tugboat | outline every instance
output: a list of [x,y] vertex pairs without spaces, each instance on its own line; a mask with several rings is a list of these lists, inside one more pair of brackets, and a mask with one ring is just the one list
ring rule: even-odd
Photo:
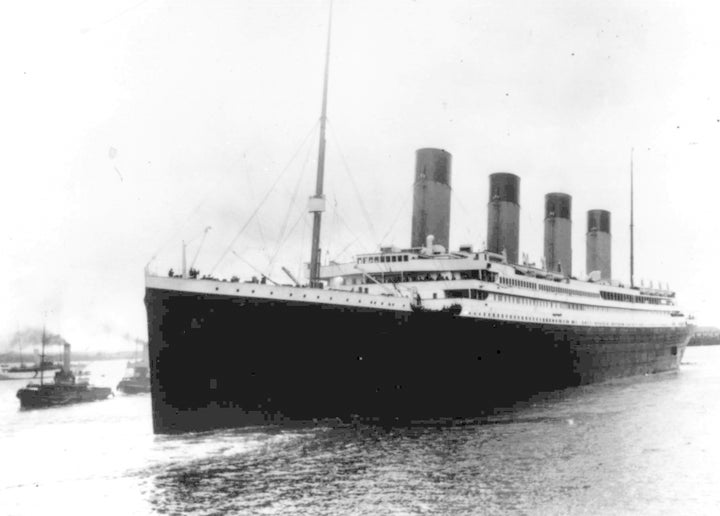
[[[64,343],[63,367],[54,374],[54,383],[44,383],[43,369],[40,370],[40,384],[30,383],[24,388],[18,390],[16,394],[20,401],[21,408],[27,409],[66,405],[83,402],[102,400],[108,398],[112,393],[111,388],[90,386],[87,381],[76,381],[75,375],[70,371],[70,344]],[[42,359],[44,359],[45,334],[43,330],[42,349]]]
[[124,376],[117,386],[117,390],[127,394],[147,393],[150,392],[150,384],[149,369],[148,365],[139,363],[129,364],[130,374]]
[[150,393],[150,387],[149,364],[148,346],[147,342],[137,339],[136,344],[142,344],[142,355],[138,358],[136,345],[135,356],[133,362],[128,362],[126,374],[119,383],[116,389],[126,394]]

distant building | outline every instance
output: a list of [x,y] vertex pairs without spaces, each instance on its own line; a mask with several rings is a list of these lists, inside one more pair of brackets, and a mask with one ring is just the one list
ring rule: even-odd
[[697,327],[688,344],[690,346],[715,345],[720,344],[720,329],[713,327]]

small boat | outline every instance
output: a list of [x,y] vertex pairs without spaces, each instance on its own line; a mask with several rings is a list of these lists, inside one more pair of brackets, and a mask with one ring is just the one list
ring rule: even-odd
[[21,343],[18,343],[19,349],[20,365],[0,364],[0,380],[15,380],[37,378],[41,371],[49,371],[61,369],[61,365],[52,361],[43,359],[33,364],[26,364],[23,360],[22,347]]
[[[98,387],[92,386],[85,380],[78,381],[70,369],[70,344],[64,343],[64,350],[63,367],[55,373],[53,383],[44,383],[43,369],[40,373],[40,384],[30,383],[24,388],[18,390],[16,396],[20,399],[21,408],[26,409],[59,406],[77,403],[102,400],[108,398],[112,393],[112,389],[107,387]],[[43,349],[42,353],[44,358],[45,335],[43,330]]]
[[136,363],[134,364],[130,364],[130,373],[122,378],[122,379],[117,386],[117,390],[127,394],[145,393],[150,392],[150,387],[149,366],[137,363]]
[[35,374],[42,370],[44,371],[53,370],[59,370],[62,366],[51,361],[45,360],[38,364],[30,365],[21,364],[20,366],[8,367],[6,372],[11,373],[33,373]]
[[146,393],[150,392],[150,386],[149,363],[147,342],[142,341],[138,339],[135,344],[142,344],[142,355],[138,358],[138,350],[136,346],[135,358],[133,362],[128,362],[127,367],[127,372],[117,386],[117,390],[127,394],[131,394]]

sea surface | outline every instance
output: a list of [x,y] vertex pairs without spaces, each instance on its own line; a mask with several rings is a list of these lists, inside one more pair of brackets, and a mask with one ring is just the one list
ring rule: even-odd
[[[720,515],[720,346],[688,348],[680,371],[569,389],[490,418],[487,422],[439,428],[431,427],[387,430],[366,426],[338,429],[322,427],[293,431],[270,428],[223,431],[175,436],[153,436],[149,395],[121,395],[104,401],[23,412],[14,394],[26,381],[0,381],[0,515],[72,514],[76,515],[211,514],[332,515],[355,514],[419,515],[430,514],[645,514]],[[88,364],[96,385],[115,386],[125,370],[125,361],[99,361]]]

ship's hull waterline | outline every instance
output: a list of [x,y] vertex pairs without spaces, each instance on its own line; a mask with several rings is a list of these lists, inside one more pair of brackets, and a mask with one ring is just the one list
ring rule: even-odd
[[333,304],[146,288],[154,432],[165,433],[272,424],[300,424],[315,420],[364,420],[388,423],[482,417],[496,407],[505,407],[542,392],[619,377],[677,370],[690,334],[690,327],[650,328],[573,326],[477,319],[441,312],[351,307]]

